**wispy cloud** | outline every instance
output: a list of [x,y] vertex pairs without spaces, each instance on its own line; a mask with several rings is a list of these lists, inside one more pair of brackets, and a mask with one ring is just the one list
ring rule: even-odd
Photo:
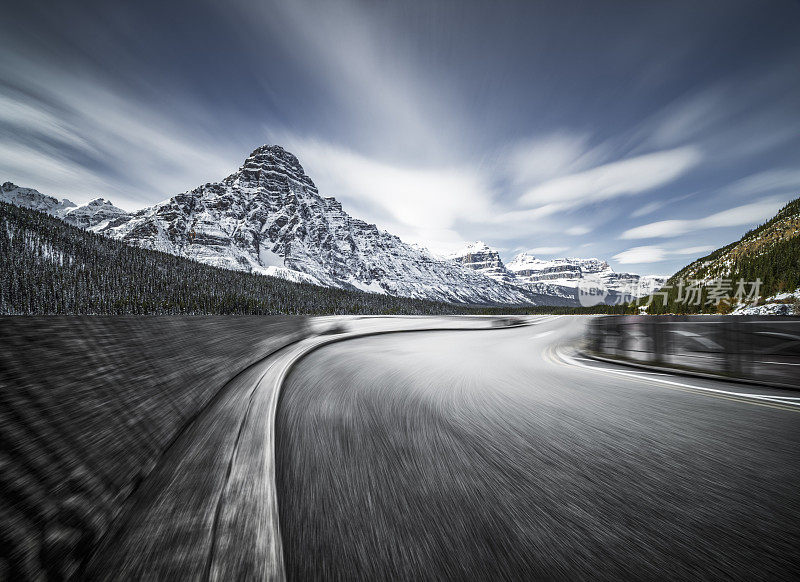
[[564,131],[552,134],[532,137],[518,142],[505,153],[504,163],[513,183],[520,185],[527,186],[583,168],[594,163],[600,155],[600,151],[592,151],[589,147],[589,136],[585,134],[571,134]]
[[667,259],[667,254],[662,248],[655,246],[639,246],[627,250],[614,255],[615,260],[622,264],[641,264],[661,262]]
[[81,202],[96,196],[112,197],[117,205],[131,210],[213,179],[219,179],[236,168],[242,156],[231,143],[204,139],[203,133],[177,124],[174,119],[137,104],[118,91],[101,83],[84,83],[48,66],[27,63],[28,74],[24,80],[24,92],[8,92],[0,97],[0,128],[11,128],[0,135],[0,176]]
[[666,201],[654,201],[646,204],[637,209],[631,213],[631,217],[635,218],[651,214],[656,211],[662,208],[666,205]]
[[536,255],[555,255],[563,253],[568,250],[569,247],[535,247],[527,250],[528,253]]
[[713,214],[704,218],[683,220],[666,220],[651,223],[630,229],[622,233],[620,239],[670,238],[705,229],[757,224],[771,217],[785,204],[785,200],[768,199],[755,203],[744,205]]
[[681,255],[699,255],[708,253],[714,250],[715,247],[708,245],[703,245],[701,246],[687,247],[678,249],[671,251],[672,254]]
[[792,168],[776,168],[747,176],[721,189],[726,195],[742,197],[749,196],[757,196],[774,193],[788,194],[800,197],[800,170]]
[[345,148],[315,140],[288,138],[291,148],[297,155],[322,192],[336,197],[356,215],[387,229],[391,227],[407,241],[425,244],[435,252],[457,249],[465,238],[455,233],[454,227],[460,221],[481,220],[491,213],[491,191],[483,175],[468,167],[427,168],[396,165],[369,158]]
[[701,256],[713,250],[713,246],[701,246],[673,249],[666,249],[659,246],[647,245],[632,248],[617,254],[613,258],[622,264],[645,264],[663,262],[678,256]]
[[587,234],[593,230],[589,227],[580,225],[576,225],[568,228],[564,231],[567,235],[574,236],[582,236]]
[[796,74],[796,67],[790,60],[783,62],[777,61],[770,66],[761,67],[758,71],[743,70],[709,84],[691,89],[640,123],[631,138],[631,142],[640,142],[644,148],[675,147],[691,143],[701,145],[705,151],[714,152],[714,158],[718,161],[748,158],[779,147],[787,141],[795,140],[800,130],[800,119],[797,115],[796,100],[793,94],[791,77]]
[[621,196],[641,194],[669,183],[686,173],[700,162],[702,158],[701,151],[694,147],[688,146],[676,149],[652,153],[599,166],[586,171],[557,178],[535,187],[520,197],[520,203],[529,205],[547,203],[555,200],[575,206],[583,205],[607,200]]

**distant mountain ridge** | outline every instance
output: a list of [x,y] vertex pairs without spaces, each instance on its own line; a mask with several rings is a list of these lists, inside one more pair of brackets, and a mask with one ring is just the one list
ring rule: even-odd
[[91,230],[98,230],[106,226],[109,221],[119,218],[130,216],[127,212],[115,206],[110,202],[100,198],[79,206],[66,199],[59,200],[53,197],[45,195],[34,189],[21,187],[9,182],[4,182],[0,188],[0,201],[43,212],[57,217],[72,225]]
[[100,198],[81,206],[6,182],[0,191],[2,201],[51,214],[71,224],[144,248],[162,251],[218,267],[279,277],[291,281],[413,298],[478,305],[488,304],[578,306],[578,286],[588,283],[608,287],[607,302],[618,302],[622,296],[633,294],[646,279],[633,274],[613,273],[606,262],[595,259],[559,259],[544,262],[524,253],[505,266],[496,250],[481,242],[470,245],[461,255],[439,259],[420,246],[407,244],[396,236],[347,214],[336,199],[322,196],[295,156],[278,145],[266,145],[253,150],[239,169],[219,182],[208,183],[136,212],[127,212]]
[[368,223],[350,216],[334,198],[321,196],[295,156],[278,146],[262,146],[253,151],[238,170],[220,182],[206,184],[125,218],[111,222],[98,232],[126,242],[187,257],[216,266],[265,274],[328,286],[440,301],[476,304],[535,304],[541,301],[534,294],[496,281],[433,256]]
[[278,278],[213,267],[182,257],[138,247],[74,226],[48,214],[0,201],[0,314],[7,315],[157,315],[218,314],[225,315],[310,314],[471,314],[482,311],[471,307],[297,283]]
[[498,251],[490,247],[482,241],[477,241],[468,245],[462,249],[445,257],[447,259],[462,265],[467,268],[478,272],[491,278],[504,283],[516,283],[513,273],[509,272],[503,263]]
[[525,252],[517,254],[506,266],[500,257],[499,252],[482,241],[477,241],[450,255],[449,259],[504,283],[516,286],[535,293],[577,302],[579,290],[602,290],[606,295],[606,302],[613,303],[626,302],[633,298],[648,295],[663,285],[668,278],[664,276],[642,276],[634,273],[615,273],[606,261],[595,258],[560,258],[543,260]]
[[[373,225],[349,216],[335,199],[321,196],[295,156],[278,146],[263,146],[253,151],[238,170],[220,182],[206,184],[134,213],[127,213],[99,200],[80,207],[7,183],[2,200],[52,214],[69,222],[134,245],[189,258],[214,266],[275,276],[294,281],[422,299],[480,305],[490,304],[523,305],[549,304],[548,299],[529,291],[501,283],[448,261],[435,258],[427,251],[408,244]],[[556,299],[554,304],[562,306],[566,302]]]

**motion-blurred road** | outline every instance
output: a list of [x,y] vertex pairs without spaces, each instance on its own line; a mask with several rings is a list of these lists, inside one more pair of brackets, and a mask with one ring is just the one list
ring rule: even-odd
[[402,333],[352,340],[327,346],[303,359],[284,385],[277,417],[277,468],[279,508],[286,572],[290,579],[725,579],[787,579],[800,577],[800,399],[798,393],[647,372],[585,360],[561,346],[581,333],[585,318],[543,318],[533,326],[493,330]]

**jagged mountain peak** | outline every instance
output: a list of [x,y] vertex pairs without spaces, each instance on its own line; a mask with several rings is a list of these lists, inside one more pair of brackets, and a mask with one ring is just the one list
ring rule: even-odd
[[191,258],[205,263],[230,269],[243,270],[335,287],[352,288],[393,295],[479,304],[494,303],[532,303],[534,294],[498,282],[448,261],[439,260],[375,226],[349,216],[335,199],[321,196],[295,156],[280,146],[267,145],[254,149],[238,170],[220,182],[206,184],[136,213],[126,220],[112,221],[100,232],[129,243]]
[[23,207],[43,212],[60,217],[65,212],[72,208],[76,207],[76,204],[67,199],[58,200],[54,197],[43,194],[37,190],[32,188],[21,187],[10,181],[5,181],[0,188],[0,200]]
[[507,265],[510,269],[512,265],[522,265],[535,262],[540,261],[537,257],[526,251],[522,251],[524,252],[517,253],[513,258]]
[[576,304],[575,283],[587,274],[618,289],[626,289],[639,281],[638,275],[614,274],[605,262],[597,259],[555,259],[545,262],[526,252],[519,253],[506,269],[497,250],[480,240],[467,244],[456,256],[438,257],[421,246],[404,243],[400,238],[347,214],[335,198],[321,196],[296,157],[279,145],[266,145],[255,149],[236,172],[219,182],[205,184],[133,213],[128,213],[101,197],[79,207],[5,181],[0,199],[55,215],[70,223],[139,246],[186,257],[215,266],[270,275],[296,281],[410,297],[477,304]]
[[459,250],[448,255],[451,258],[459,257],[474,253],[485,252],[498,252],[483,241],[479,240],[468,243]]
[[92,200],[85,205],[87,207],[113,206],[114,206],[112,202],[101,197]]
[[100,230],[108,226],[112,221],[125,220],[130,216],[129,213],[103,198],[97,198],[83,205],[68,209],[63,213],[62,218],[67,222],[76,226],[92,230]]
[[239,185],[252,188],[261,186],[269,188],[275,180],[282,176],[286,177],[303,185],[317,194],[317,188],[305,172],[297,157],[279,145],[264,145],[254,149],[237,171],[226,179],[226,183]]
[[478,272],[500,282],[511,284],[515,283],[513,275],[508,271],[503,263],[498,251],[489,246],[484,242],[479,240],[468,244],[458,251],[449,255],[448,259],[467,268]]
[[529,252],[525,251],[517,254],[508,265],[509,269],[517,271],[530,268],[540,269],[552,266],[562,265],[572,266],[586,273],[592,273],[610,270],[611,268],[607,261],[596,258],[565,257],[548,259],[542,259],[538,258]]
[[11,182],[4,182],[0,188],[0,200],[49,214],[62,219],[66,222],[82,228],[93,230],[101,230],[114,221],[127,219],[130,215],[125,211],[115,206],[109,201],[103,198],[96,198],[88,203],[79,206],[66,199],[59,200],[31,188],[24,188],[16,185]]

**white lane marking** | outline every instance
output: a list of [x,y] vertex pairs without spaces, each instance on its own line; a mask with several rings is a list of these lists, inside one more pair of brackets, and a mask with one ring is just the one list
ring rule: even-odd
[[606,368],[581,364],[571,357],[557,350],[554,350],[556,357],[560,359],[565,363],[581,367],[629,377],[642,380],[647,380],[680,387],[693,389],[698,391],[735,396],[754,400],[767,401],[800,408],[800,402],[793,402],[786,399],[791,397],[770,396],[740,392],[729,391],[698,386],[680,382],[658,378],[643,377],[637,373],[618,370],[613,370]]
[[[571,356],[572,359],[577,360],[593,363],[593,368],[601,368],[611,370],[610,368],[605,368],[598,362],[589,358],[580,356]],[[670,376],[670,374],[664,372],[650,371],[638,370],[637,373],[642,374],[648,374],[664,376]]]
[[762,361],[758,363],[772,364],[779,365],[800,366],[800,363],[794,363],[780,362],[766,361]]
[[547,336],[555,332],[553,331],[555,330],[548,330],[550,331],[545,331],[537,334],[531,337],[530,339],[536,339]]

